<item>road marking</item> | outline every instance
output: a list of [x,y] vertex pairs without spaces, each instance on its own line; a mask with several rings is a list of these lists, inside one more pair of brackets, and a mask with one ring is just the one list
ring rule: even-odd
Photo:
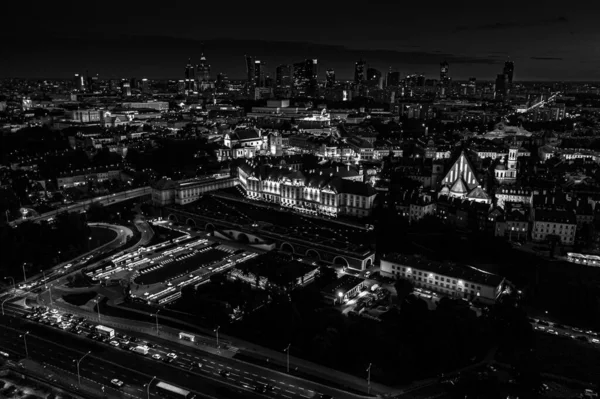
[[273,379],[268,379],[273,382],[277,382],[277,381]]
[[295,386],[291,384],[288,384],[290,387],[295,388]]
[[286,389],[285,391],[292,394],[295,394],[295,392],[291,391]]
[[252,378],[246,377],[244,376],[243,378],[247,380],[252,381]]
[[287,398],[292,399],[290,396],[283,394],[281,394],[282,396]]

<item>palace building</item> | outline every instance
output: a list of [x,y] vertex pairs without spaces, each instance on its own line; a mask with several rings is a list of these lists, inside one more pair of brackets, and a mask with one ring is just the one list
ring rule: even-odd
[[457,198],[466,199],[470,201],[486,203],[491,203],[491,198],[482,187],[475,173],[475,170],[464,151],[463,151],[445,176],[441,183],[442,188],[439,194]]
[[309,214],[322,214],[330,216],[335,216],[343,214],[358,217],[365,217],[371,214],[376,193],[375,189],[369,184],[357,181],[352,173],[347,172],[353,167],[345,165],[346,170],[342,167],[322,170],[316,169],[300,171],[283,165],[259,164],[248,160],[241,163],[238,167],[238,176],[240,184],[245,190],[248,198],[272,202]]

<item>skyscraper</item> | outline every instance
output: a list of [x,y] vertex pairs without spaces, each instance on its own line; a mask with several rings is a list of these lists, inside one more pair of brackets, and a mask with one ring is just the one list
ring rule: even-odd
[[440,82],[443,86],[448,84],[450,79],[449,74],[449,64],[445,61],[441,63],[440,64]]
[[365,72],[366,66],[366,62],[362,60],[362,57],[360,60],[355,63],[354,80],[355,84],[362,84],[366,79]]
[[264,87],[265,77],[265,72],[263,66],[264,66],[261,62],[260,60],[255,60],[254,63],[254,77],[255,87]]
[[389,71],[387,77],[387,86],[390,87],[397,87],[400,83],[400,72],[396,71]]
[[196,87],[195,82],[196,76],[196,72],[195,68],[192,63],[190,57],[186,66],[185,71],[185,90],[188,91],[194,91]]
[[496,99],[505,100],[507,99],[508,91],[508,76],[504,74],[498,74],[495,83],[495,97]]
[[256,86],[255,71],[255,58],[251,56],[245,56],[247,73],[247,93],[253,96],[254,94],[254,90]]
[[198,80],[198,81],[203,82],[201,81],[208,82],[210,79],[211,66],[208,63],[204,54],[203,50],[201,54],[200,62],[196,67],[196,76]]
[[281,64],[276,69],[276,75],[275,84],[277,88],[286,89],[291,89],[293,82],[293,69],[292,65],[286,64]]
[[335,86],[336,79],[335,76],[335,71],[331,68],[326,70],[326,87],[331,88]]
[[507,76],[508,83],[509,87],[511,87],[513,82],[514,72],[514,62],[512,61],[506,61],[504,65],[503,74]]

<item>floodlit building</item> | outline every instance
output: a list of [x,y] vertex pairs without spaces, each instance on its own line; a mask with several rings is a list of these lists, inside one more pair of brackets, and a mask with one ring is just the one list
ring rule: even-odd
[[460,298],[490,304],[494,304],[503,292],[507,281],[502,277],[470,266],[444,262],[438,262],[415,256],[406,256],[398,254],[390,254],[383,257],[380,264],[382,275],[398,279],[402,278],[411,281],[415,287],[423,288],[451,298]]
[[370,215],[377,192],[371,185],[355,181],[338,176],[334,170],[316,170],[301,171],[281,166],[263,165],[256,166],[248,162],[243,162],[238,168],[238,173],[240,184],[245,190],[249,198],[274,202],[310,214],[323,214],[333,216],[344,214],[361,217]]
[[465,199],[476,202],[491,203],[491,198],[482,187],[476,175],[475,170],[466,155],[463,151],[445,176],[441,183],[442,187],[440,194],[452,197]]

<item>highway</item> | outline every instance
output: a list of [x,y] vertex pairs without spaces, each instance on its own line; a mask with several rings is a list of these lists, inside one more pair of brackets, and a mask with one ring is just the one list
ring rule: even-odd
[[[83,381],[88,380],[104,385],[114,393],[123,396],[138,398],[146,398],[146,385],[154,376],[161,380],[209,397],[222,398],[245,398],[278,397],[278,389],[266,396],[253,392],[253,387],[248,383],[246,388],[235,384],[236,370],[230,369],[230,377],[226,378],[219,375],[218,364],[212,364],[206,359],[206,367],[182,370],[180,365],[184,362],[169,364],[127,351],[56,329],[40,325],[24,324],[17,319],[11,323],[5,317],[0,324],[0,348],[17,358],[25,358],[27,353],[32,360],[50,365],[66,373],[77,373],[76,361],[89,352],[85,359],[80,362],[80,373]],[[121,388],[112,387],[111,379],[120,379],[125,385]],[[23,335],[27,330],[27,351]],[[158,399],[158,395],[151,394]]]
[[[142,370],[151,377],[155,375],[172,383],[194,391],[207,392],[205,385],[211,386],[213,390],[225,382],[239,390],[244,390],[244,397],[248,397],[252,394],[258,397],[284,398],[288,399],[317,398],[323,393],[340,398],[365,397],[360,395],[355,395],[309,381],[227,357],[212,354],[205,351],[148,335],[115,329],[119,335],[126,334],[130,337],[137,337],[154,345],[147,356],[140,355],[122,348],[115,348],[106,343],[99,342],[87,337],[93,330],[95,323],[83,329],[81,334],[64,331],[50,326],[24,319],[23,315],[29,313],[16,304],[7,302],[5,306],[6,314],[14,316],[11,326],[58,343],[67,341],[72,349],[82,354],[90,350],[95,354],[101,355],[104,362],[113,362],[132,370]],[[10,337],[13,345],[9,350],[24,350],[22,342],[14,332]],[[273,391],[262,395],[252,392],[257,385],[273,385]],[[121,378],[129,387],[141,378],[128,372],[127,377],[132,379]],[[93,377],[109,381],[114,378],[113,374],[102,372],[100,376]],[[177,354],[177,358],[170,364],[163,363],[169,353]],[[226,378],[218,374],[222,370],[228,370],[231,374]],[[151,355],[160,355],[160,360],[153,359]],[[176,374],[177,380],[169,380],[170,376]],[[203,378],[190,378],[196,375]],[[41,356],[49,356],[47,352]],[[57,364],[59,368],[65,364]],[[101,373],[95,368],[96,374]],[[218,397],[224,397],[221,393]]]

